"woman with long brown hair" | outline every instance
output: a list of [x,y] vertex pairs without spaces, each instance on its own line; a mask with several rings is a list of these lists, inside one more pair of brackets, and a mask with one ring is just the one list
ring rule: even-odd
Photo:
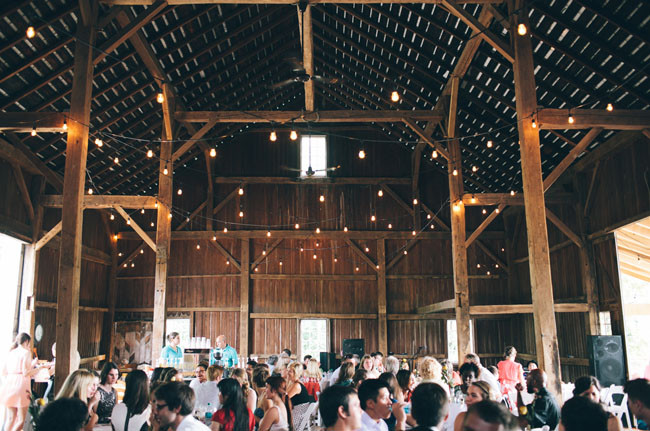
[[272,376],[267,379],[266,386],[266,397],[272,404],[265,413],[263,418],[260,423],[259,427],[259,431],[288,431],[291,420],[291,411],[287,404],[289,401],[286,395],[286,381],[280,376]]

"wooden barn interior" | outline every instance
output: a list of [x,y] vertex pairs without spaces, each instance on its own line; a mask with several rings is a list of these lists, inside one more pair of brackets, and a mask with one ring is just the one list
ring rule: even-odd
[[[329,351],[340,353],[343,339],[363,338],[366,351],[392,352],[399,357],[448,357],[448,321],[456,321],[458,355],[476,351],[485,365],[496,364],[508,344],[517,347],[520,360],[537,359],[557,394],[561,383],[589,373],[588,337],[600,333],[599,312],[610,312],[612,334],[624,335],[619,275],[622,270],[650,282],[650,233],[641,234],[639,258],[618,259],[613,230],[650,216],[649,3],[633,1],[428,0],[421,2],[251,0],[235,4],[228,0],[23,0],[3,3],[0,51],[0,231],[26,242],[17,328],[32,334],[39,323],[45,329],[37,353],[47,359],[52,342],[57,341],[56,379],[77,368],[74,351],[79,350],[82,367],[113,356],[116,322],[152,322],[152,358],[158,358],[164,343],[166,317],[189,317],[191,336],[214,339],[222,333],[242,356],[265,357],[287,347],[297,353],[300,319],[327,318]],[[327,137],[326,176],[299,174],[301,138],[311,135]]]

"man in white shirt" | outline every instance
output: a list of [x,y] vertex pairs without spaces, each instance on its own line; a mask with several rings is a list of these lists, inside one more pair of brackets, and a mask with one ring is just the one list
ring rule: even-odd
[[422,383],[414,389],[411,399],[411,415],[418,425],[413,431],[440,431],[444,422],[448,418],[449,403],[449,399],[445,390],[438,383]]
[[216,410],[220,409],[219,398],[219,392],[216,381],[212,382],[207,380],[206,372],[207,370],[205,363],[200,363],[195,370],[195,378],[191,380],[189,386],[194,392],[196,400],[195,405],[195,409],[200,406],[207,407],[208,403]]
[[353,355],[354,354],[347,354],[342,361],[340,366],[334,370],[331,377],[330,378],[330,385],[333,386],[336,382],[337,381],[340,374],[341,367],[344,363],[349,362],[354,362]]
[[495,394],[501,394],[501,389],[498,381],[496,377],[486,368],[481,365],[480,358],[474,353],[469,353],[465,355],[464,363],[472,363],[476,365],[479,369],[478,381],[483,381],[489,384]]
[[404,411],[404,403],[397,402],[393,403],[390,397],[389,386],[385,381],[378,379],[368,379],[361,384],[358,391],[361,407],[363,411],[361,418],[361,431],[388,431],[388,427],[385,421],[393,414],[396,420],[395,431],[404,431],[406,423],[406,415]]
[[321,418],[325,427],[329,431],[355,431],[362,427],[361,419],[362,413],[359,399],[355,390],[351,387],[338,386],[329,387],[320,394],[319,401],[319,409]]
[[160,428],[175,431],[211,431],[208,427],[197,420],[191,415],[195,404],[195,396],[193,391],[189,386],[182,382],[169,382],[158,387],[155,391],[152,398],[153,419]]

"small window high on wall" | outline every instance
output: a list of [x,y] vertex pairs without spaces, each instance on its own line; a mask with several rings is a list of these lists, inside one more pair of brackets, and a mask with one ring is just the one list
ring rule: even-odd
[[318,135],[302,135],[301,138],[300,157],[301,163],[301,177],[323,177],[327,176],[327,143],[326,136]]
[[300,322],[299,334],[300,338],[300,347],[299,354],[301,359],[306,355],[310,355],[319,360],[320,356],[320,352],[328,352],[328,340],[327,319],[302,319]]

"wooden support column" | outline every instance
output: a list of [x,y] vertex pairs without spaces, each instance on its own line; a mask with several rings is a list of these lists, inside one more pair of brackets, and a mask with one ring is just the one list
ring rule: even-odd
[[97,15],[98,3],[82,0],[92,11],[88,20],[78,22],[74,55],[73,80],[70,104],[70,112],[67,121],[68,128],[63,193],[62,224],[60,248],[59,273],[57,296],[56,337],[57,347],[57,359],[55,367],[55,390],[60,389],[66,377],[79,366],[77,358],[79,305],[82,246],[83,205],[88,145],[88,125],[90,121],[93,68],[93,48],[95,37],[94,23]]
[[377,239],[377,266],[378,264],[377,275],[378,301],[378,342],[379,350],[385,354],[388,352],[387,331],[387,304],[386,268],[386,262],[385,239]]
[[[532,119],[537,110],[536,89],[530,31],[523,37],[511,31],[515,53],[514,73],[516,102],[521,160],[528,247],[537,358],[540,366],[548,374],[548,386],[558,400],[562,400],[561,385],[561,374],[553,296],[549,249],[540,152],[539,129],[532,127]],[[511,13],[511,29],[517,28],[517,24],[522,23],[530,29],[527,10],[524,6],[524,0],[517,0],[514,9],[519,11],[517,17]]]
[[[117,242],[111,234],[109,241],[111,250],[111,263],[108,276],[108,285],[107,298],[108,312],[104,313],[104,317],[102,333],[102,338],[100,346],[100,353],[103,352],[108,360],[112,360],[114,341],[114,332],[113,328],[117,296],[117,275],[118,259]],[[110,225],[106,213],[101,214],[108,231]]]
[[[166,309],[166,291],[168,263],[171,241],[171,214],[173,190],[173,168],[172,155],[173,145],[171,109],[171,94],[167,84],[163,84],[163,91],[165,95],[165,101],[163,108],[163,114],[165,118],[160,152],[158,204],[156,231],[156,258],[154,284],[155,282],[152,345],[152,361],[155,365],[161,354],[165,337]],[[166,168],[168,175],[164,174]]]
[[[459,140],[451,140],[448,146],[449,156],[448,171],[450,195],[450,212],[452,239],[452,256],[454,283],[455,309],[457,328],[459,363],[462,363],[465,355],[473,351],[470,341],[469,287],[468,280],[466,236],[465,215],[465,207],[462,203],[463,190],[462,163],[460,144]],[[449,114],[447,131],[449,138],[454,138],[456,131],[456,112],[459,81],[458,77],[452,77]],[[457,176],[452,173],[457,170]]]
[[240,276],[240,345],[238,350],[239,356],[248,357],[249,339],[249,302],[250,280],[250,239],[246,238],[241,240],[241,248],[240,265],[241,269]]

